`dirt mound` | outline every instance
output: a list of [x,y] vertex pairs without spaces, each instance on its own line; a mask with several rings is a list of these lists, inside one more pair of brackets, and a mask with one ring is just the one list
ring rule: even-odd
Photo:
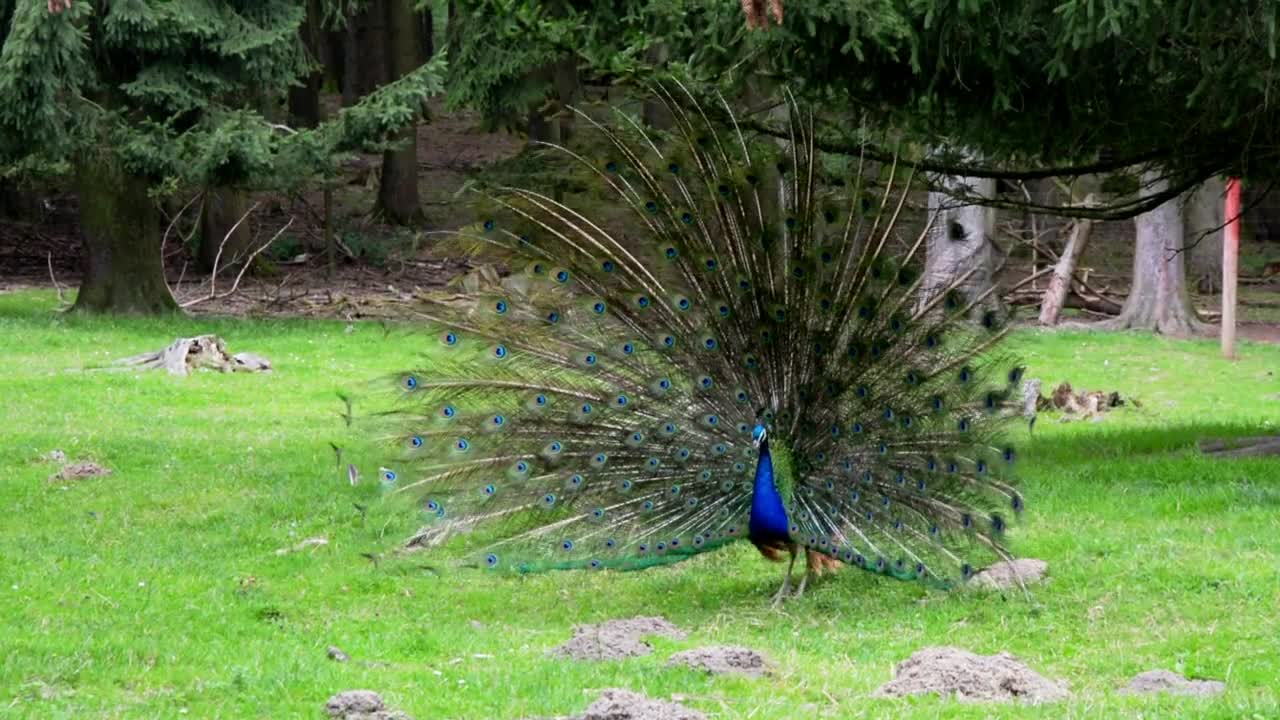
[[400,711],[387,709],[383,700],[378,693],[368,690],[351,690],[336,694],[327,701],[325,707],[326,713],[337,720],[412,720],[409,716]]
[[936,647],[920,650],[897,666],[894,679],[877,690],[875,695],[882,697],[899,697],[924,694],[954,695],[960,701],[976,702],[1017,700],[1033,704],[1063,699],[1070,694],[1064,687],[1043,677],[1006,652],[984,657],[955,647]]
[[578,660],[613,660],[650,654],[653,648],[640,639],[645,636],[656,635],[679,640],[687,637],[684,632],[662,617],[656,616],[614,620],[599,624],[574,626],[574,638],[548,652],[553,656]]
[[579,716],[571,720],[705,720],[705,714],[685,707],[677,703],[651,699],[631,691],[619,689],[608,689]]
[[1129,685],[1121,690],[1121,694],[1145,694],[1165,692],[1182,695],[1207,696],[1218,695],[1225,691],[1225,683],[1220,681],[1188,679],[1172,671],[1157,669],[1141,673],[1133,678]]
[[111,475],[111,470],[91,461],[78,461],[63,466],[61,470],[49,477],[49,482],[61,482],[76,481],[94,477],[99,477]]
[[735,673],[753,676],[760,676],[768,673],[767,662],[762,654],[749,648],[733,646],[709,646],[682,651],[672,655],[668,661],[669,666],[683,665],[715,674]]
[[973,586],[1000,590],[1018,588],[1020,579],[1023,584],[1030,584],[1043,580],[1047,573],[1047,562],[1037,559],[1017,559],[1009,561],[998,562],[976,574],[970,581]]

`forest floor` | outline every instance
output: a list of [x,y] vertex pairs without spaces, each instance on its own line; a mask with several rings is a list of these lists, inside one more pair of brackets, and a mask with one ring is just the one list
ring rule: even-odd
[[[336,392],[375,393],[368,381],[421,361],[426,337],[375,323],[295,318],[88,318],[59,314],[52,290],[0,293],[0,508],[0,718],[317,718],[332,693],[370,688],[415,718],[528,718],[578,713],[604,688],[620,687],[682,702],[718,718],[997,717],[1275,717],[1280,715],[1280,615],[1280,467],[1275,459],[1223,460],[1199,455],[1196,439],[1276,432],[1280,424],[1280,346],[1243,342],[1239,361],[1224,361],[1212,341],[1175,341],[1138,333],[1018,331],[1011,341],[1033,377],[1138,399],[1092,423],[1042,415],[1032,436],[1019,429],[1026,513],[1010,535],[1017,555],[1046,560],[1050,579],[1024,594],[943,593],[854,571],[841,572],[776,612],[768,604],[781,570],[744,545],[643,574],[563,573],[508,579],[477,572],[437,574],[423,555],[391,556],[418,524],[417,513],[367,479],[353,486],[336,463],[330,441],[345,446],[352,463],[376,457],[369,439],[348,437]],[[899,662],[922,648],[946,644],[985,654],[1006,650],[1074,693],[1069,699],[1035,707],[871,698]],[[273,374],[198,373],[189,377],[92,368],[205,331],[274,362]],[[660,614],[688,633],[687,639],[652,638],[652,655],[591,664],[547,655],[580,623]],[[665,665],[672,652],[708,644],[742,645],[761,651],[774,666],[767,677],[715,676]],[[1226,693],[1209,699],[1118,694],[1135,674],[1155,668],[1226,682]],[[111,474],[72,480],[51,479],[64,461],[96,462]],[[347,663],[328,659],[331,644],[351,657]]]

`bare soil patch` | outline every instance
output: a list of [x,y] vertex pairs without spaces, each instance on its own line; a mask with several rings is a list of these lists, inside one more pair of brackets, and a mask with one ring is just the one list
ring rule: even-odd
[[950,695],[963,702],[1019,701],[1034,704],[1064,699],[1070,694],[1063,686],[1040,675],[1006,652],[988,656],[979,655],[958,648],[942,646],[926,648],[915,653],[897,666],[894,679],[879,688],[874,695],[881,697],[899,697],[927,694]]
[[586,661],[601,661],[648,655],[654,650],[641,637],[655,635],[679,640],[687,638],[686,633],[662,617],[655,616],[614,620],[599,624],[574,626],[574,638],[548,652],[553,656]]
[[1121,690],[1121,694],[1141,694],[1164,693],[1197,696],[1213,696],[1225,692],[1225,683],[1213,680],[1188,679],[1169,670],[1156,669],[1141,673],[1133,678],[1129,685]]
[[749,648],[734,646],[707,646],[679,652],[670,657],[667,664],[671,666],[683,665],[713,674],[741,674],[757,677],[768,673],[768,662],[762,654]]

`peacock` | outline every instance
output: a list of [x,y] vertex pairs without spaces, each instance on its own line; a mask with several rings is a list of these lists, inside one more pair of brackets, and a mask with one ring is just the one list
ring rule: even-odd
[[[553,145],[588,181],[594,211],[575,209],[548,190],[501,186],[486,192],[492,211],[450,237],[491,270],[468,277],[455,294],[428,297],[414,311],[439,332],[424,367],[395,376],[396,403],[380,415],[394,449],[381,471],[383,484],[414,499],[428,521],[409,543],[462,565],[502,572],[637,570],[669,565],[746,540],[766,558],[788,564],[774,603],[802,594],[816,575],[845,565],[894,578],[952,586],[970,577],[983,559],[1007,558],[1006,529],[1024,503],[1013,482],[1014,449],[1001,442],[1023,369],[996,352],[1011,323],[985,294],[964,295],[965,274],[940,283],[920,270],[932,219],[910,233],[903,232],[913,174],[896,161],[830,157],[816,149],[814,115],[789,95],[779,112],[783,138],[758,137],[744,128],[722,96],[705,100],[682,83],[652,89],[670,114],[670,130],[653,130],[620,111],[613,123],[576,109],[580,124],[598,136],[603,155]],[[805,573],[793,590],[794,564],[803,552]]]

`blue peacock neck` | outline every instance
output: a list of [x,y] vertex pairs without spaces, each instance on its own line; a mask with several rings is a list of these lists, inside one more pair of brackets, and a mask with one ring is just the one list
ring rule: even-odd
[[749,524],[749,538],[758,543],[788,539],[790,525],[783,500],[775,480],[775,470],[767,435],[761,441],[758,449],[759,453],[753,489],[752,502]]

